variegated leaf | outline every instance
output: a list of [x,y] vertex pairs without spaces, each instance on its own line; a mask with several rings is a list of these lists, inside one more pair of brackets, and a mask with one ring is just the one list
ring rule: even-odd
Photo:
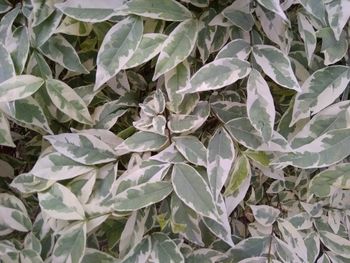
[[316,175],[310,182],[309,189],[310,193],[312,193],[320,197],[326,197],[330,195],[332,187],[343,189],[350,189],[350,183],[349,178],[350,164],[344,163],[330,168]]
[[108,254],[100,251],[96,249],[90,248],[86,248],[85,251],[85,253],[81,261],[81,263],[93,263],[98,262],[111,263],[115,263],[117,260],[115,258]]
[[202,238],[202,233],[199,224],[200,219],[196,212],[184,204],[175,193],[171,197],[171,218],[174,225],[172,228],[174,233],[178,232],[182,235],[188,240],[192,242],[201,246],[204,245]]
[[216,28],[216,26],[209,26],[209,23],[214,17],[217,14],[215,9],[211,8],[207,11],[203,12],[199,19],[198,28],[198,35],[197,46],[202,62],[205,63],[209,57],[210,56],[211,48],[212,43],[214,39]]
[[173,140],[174,140],[176,149],[190,162],[194,164],[203,166],[207,167],[207,157],[206,155],[207,151],[202,142],[197,139],[196,137],[192,136],[183,136],[179,137],[174,137]]
[[0,145],[8,146],[11,147],[15,147],[15,145],[13,141],[11,136],[10,129],[8,121],[3,113],[0,110]]
[[171,163],[182,163],[186,161],[186,160],[177,148],[175,148],[175,143],[172,143],[171,145],[157,154],[150,157],[151,160],[155,160],[160,162]]
[[265,142],[269,141],[272,138],[275,119],[275,110],[273,98],[271,94],[270,89],[264,79],[258,71],[252,70],[249,76],[247,86],[247,112],[249,120],[256,130],[258,130]]
[[63,36],[59,35],[53,36],[40,47],[40,50],[45,56],[59,64],[65,68],[71,71],[84,74],[89,73],[89,72],[82,64],[78,55],[73,47]]
[[235,39],[224,46],[218,53],[215,59],[226,58],[236,58],[242,60],[246,60],[249,55],[251,51],[251,47],[249,43],[246,40],[242,39]]
[[13,62],[9,53],[3,44],[0,43],[0,59],[2,63],[1,62],[0,69],[0,84],[7,80],[12,78],[16,75],[15,68]]
[[15,76],[1,83],[0,84],[0,102],[4,102],[16,100],[28,97],[34,93],[44,84],[44,80],[40,78],[30,75],[21,75],[19,76]]
[[148,132],[141,131],[134,134],[130,137],[128,138],[121,144],[116,148],[116,152],[123,150],[125,150],[133,152],[139,152],[154,151],[158,150],[163,147],[167,143],[168,139],[167,137],[157,134],[149,132]]
[[92,120],[86,105],[79,95],[70,87],[68,85],[61,81],[53,79],[46,80],[46,89],[49,96],[55,106],[64,113],[73,119],[81,123],[92,124]]
[[62,3],[56,3],[55,7],[68,16],[80,21],[96,23],[97,22],[101,22],[107,20],[114,15],[114,10],[120,8],[124,4],[125,0],[104,0],[99,2],[99,6],[95,4],[97,3],[93,0],[69,0]]
[[27,58],[28,58],[30,44],[29,41],[29,33],[27,28],[23,26],[16,28],[16,29],[13,34],[13,41],[10,46],[9,50],[15,67],[16,73],[16,74],[20,74],[23,72]]
[[284,87],[300,92],[301,90],[298,82],[291,67],[291,63],[287,56],[283,54],[280,50],[272,46],[264,45],[255,45],[253,48],[253,54],[256,61],[260,66],[265,73],[267,75],[278,84]]
[[180,250],[177,246],[176,243],[165,234],[160,232],[155,232],[157,233],[152,233],[151,237],[152,249],[152,258],[154,252],[154,259],[159,262],[170,263],[185,263],[184,258]]
[[142,38],[143,28],[142,19],[138,17],[133,16],[126,18],[112,27],[105,36],[98,53],[97,60],[97,66],[95,86],[94,89],[96,90],[100,87],[107,81],[117,74],[126,64],[130,60],[140,44]]
[[227,180],[235,157],[235,149],[234,144],[229,134],[225,129],[221,127],[214,134],[211,138],[208,145],[207,156],[207,172],[209,180],[209,185],[213,194],[215,202],[220,194],[222,188]]
[[254,24],[254,19],[251,13],[250,8],[250,1],[236,1],[238,2],[233,2],[230,6],[226,7],[222,12],[223,16],[225,17],[234,25],[245,31],[249,32],[252,28]]
[[259,5],[260,4],[270,11],[271,11],[277,14],[285,20],[288,21],[288,19],[281,6],[279,0],[258,0]]
[[54,183],[47,191],[38,193],[39,204],[42,211],[49,215],[51,217],[56,219],[67,220],[84,220],[85,217],[84,210],[81,204],[74,194],[67,188],[59,183]]
[[45,136],[45,139],[47,139],[57,151],[71,159],[77,162],[87,165],[91,165],[104,163],[114,161],[116,157],[112,149],[105,143],[94,136],[82,133],[78,134],[62,133],[58,135]]
[[140,65],[148,61],[160,53],[163,44],[166,39],[166,35],[154,33],[149,33],[143,35],[140,43],[138,47],[135,51],[135,52],[125,65],[123,68],[124,69],[132,68]]
[[187,87],[178,91],[181,93],[193,93],[203,91],[212,90],[216,90],[229,85],[245,77],[249,74],[250,70],[250,65],[248,62],[244,61],[234,58],[221,58],[209,63],[204,66],[193,75]]
[[262,225],[268,227],[266,226],[271,226],[276,220],[278,217],[280,213],[281,212],[277,209],[273,207],[265,205],[250,205],[250,209],[251,208],[256,221]]
[[232,173],[228,184],[225,191],[225,195],[230,195],[236,192],[241,186],[246,179],[246,178],[250,176],[251,171],[250,164],[248,160],[245,156],[240,156],[237,160],[234,165],[234,169]]
[[28,232],[32,228],[32,224],[25,207],[21,200],[16,197],[16,196],[5,193],[0,193],[0,217],[1,225],[5,224],[4,225],[21,232]]
[[129,14],[133,14],[141,16],[169,21],[182,21],[193,17],[190,11],[185,7],[178,2],[173,0],[154,0],[151,2],[147,0],[131,0],[125,4],[125,7],[121,8],[122,12]]
[[200,174],[196,170],[190,166],[186,164],[176,164],[173,166],[172,177],[172,181],[175,192],[180,199],[189,207],[201,215],[206,216],[215,220],[217,219],[217,212],[213,197],[207,184]]
[[80,36],[87,36],[91,33],[92,29],[92,24],[79,21],[67,16],[63,20],[60,25],[56,30],[57,33],[61,33],[69,35]]
[[68,227],[64,232],[60,234],[60,236],[57,240],[54,248],[53,249],[51,260],[58,263],[70,262],[74,263],[75,262],[81,262],[83,257],[86,245],[86,223],[79,223]]
[[54,152],[55,153],[50,153],[40,158],[34,166],[31,172],[34,176],[48,180],[53,180],[55,181],[69,179],[85,173],[90,171],[94,169],[93,167],[85,166],[70,159],[60,153]]
[[51,15],[55,10],[54,6],[55,2],[61,2],[61,0],[57,1],[49,0],[32,0],[33,8],[33,26],[35,26],[39,24],[44,21],[47,17]]
[[169,195],[173,190],[171,183],[166,181],[161,182],[151,182],[145,183],[129,188],[122,192],[116,195],[113,199],[113,204],[112,202],[113,208],[117,211],[134,211],[144,207],[146,207],[161,201]]
[[347,86],[350,81],[350,68],[345,66],[331,66],[319,70],[313,73],[304,83],[302,87],[302,92],[297,95],[294,103],[292,124],[296,123],[298,120],[311,116],[309,115],[317,113],[332,103],[344,90]]
[[306,16],[301,13],[298,13],[298,28],[300,35],[304,42],[305,50],[307,56],[308,64],[311,64],[312,60],[312,57],[316,47],[316,41],[317,43],[316,35],[315,31],[312,25]]
[[55,182],[51,180],[47,180],[39,177],[34,176],[32,173],[24,173],[15,177],[15,178],[11,183],[11,187],[24,194],[30,194],[46,190],[47,189]]
[[350,258],[350,241],[347,239],[333,233],[325,231],[321,231],[319,232],[320,236],[320,239],[325,246],[336,254],[348,259]]
[[192,51],[195,45],[197,38],[198,33],[197,26],[197,21],[193,19],[187,19],[179,24],[170,34],[163,44],[162,49],[158,58],[155,69],[153,80],[157,79],[163,74],[169,71],[174,68],[188,57]]
[[345,25],[349,19],[350,15],[349,8],[350,10],[350,4],[348,1],[344,0],[332,0],[334,1],[329,1],[325,2],[326,11],[328,16],[327,16],[329,24],[333,31],[335,36],[336,40],[339,40],[340,36]]
[[150,257],[152,246],[151,242],[150,237],[146,237],[134,247],[133,248],[119,263],[146,263]]

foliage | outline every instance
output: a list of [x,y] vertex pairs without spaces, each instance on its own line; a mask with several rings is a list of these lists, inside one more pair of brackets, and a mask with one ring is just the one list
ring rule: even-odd
[[34,0],[16,1],[0,0],[0,173],[1,177],[0,212],[0,262],[140,262],[221,262],[225,263],[264,262],[350,262],[350,165],[347,158],[350,154],[350,102],[349,98],[350,60],[348,50],[350,5],[348,0],[153,0]]

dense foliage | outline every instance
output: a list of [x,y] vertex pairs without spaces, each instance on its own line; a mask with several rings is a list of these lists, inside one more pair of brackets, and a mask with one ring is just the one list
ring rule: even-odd
[[348,51],[350,0],[107,0],[32,0],[16,1],[0,0],[0,190],[0,262],[123,262],[136,263],[221,262],[225,263],[296,262],[350,262],[350,164],[347,159],[350,154],[350,102],[349,98],[350,60]]

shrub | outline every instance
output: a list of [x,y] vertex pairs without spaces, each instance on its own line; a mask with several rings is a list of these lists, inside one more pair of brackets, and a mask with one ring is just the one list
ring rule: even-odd
[[350,165],[346,159],[350,152],[350,102],[348,98],[350,75],[348,46],[350,6],[348,0],[287,0],[281,3],[277,0],[100,0],[36,0],[14,1],[0,0],[0,140],[1,148],[0,173],[2,177],[0,200],[0,259],[4,262],[162,262],[348,262],[350,258],[350,182]]

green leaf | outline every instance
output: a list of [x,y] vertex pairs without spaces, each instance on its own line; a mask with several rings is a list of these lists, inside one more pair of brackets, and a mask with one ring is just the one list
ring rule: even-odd
[[163,74],[169,71],[174,68],[188,57],[192,51],[195,45],[197,38],[198,33],[197,24],[196,20],[192,19],[187,19],[179,24],[170,34],[163,44],[162,49],[158,58],[155,69],[153,80],[157,79]]
[[186,164],[176,164],[173,166],[172,177],[172,181],[175,192],[180,199],[189,207],[201,215],[206,216],[215,220],[217,219],[217,213],[216,208],[213,197],[210,190],[208,185],[199,173],[195,169],[190,166]]
[[233,172],[232,172],[227,188],[226,186],[225,195],[229,195],[233,194],[236,190],[238,190],[241,185],[250,174],[251,172],[250,165],[248,159],[244,156],[240,156],[235,163]]
[[22,232],[28,232],[32,228],[32,224],[26,209],[24,205],[21,200],[14,196],[6,193],[0,193],[0,219],[1,223],[15,230]]
[[317,113],[329,105],[337,98],[338,98],[345,89],[350,81],[350,68],[345,66],[330,66],[316,71],[305,81],[302,87],[302,92],[297,95],[294,103],[292,124],[296,123],[298,120],[311,116],[309,115]]
[[122,192],[116,195],[113,199],[113,204],[112,202],[113,208],[117,211],[134,211],[144,207],[146,207],[159,202],[168,196],[173,190],[171,183],[166,181],[161,182],[151,182],[145,183],[129,188]]
[[92,124],[92,120],[89,112],[86,105],[79,95],[70,87],[68,85],[61,81],[53,79],[46,80],[46,89],[49,96],[55,106],[61,111],[66,114],[73,119],[81,123],[88,124]]
[[173,0],[154,0],[151,2],[147,0],[132,0],[127,2],[125,6],[120,10],[128,14],[133,14],[141,16],[169,21],[182,21],[187,19],[192,18],[192,13],[185,7],[178,2]]
[[55,153],[50,153],[40,158],[36,163],[31,171],[32,174],[40,178],[48,180],[53,180],[55,181],[69,179],[88,172],[94,169],[93,167],[85,166],[70,159],[60,153],[54,152]]
[[57,151],[71,159],[77,162],[87,165],[92,165],[104,163],[114,161],[116,157],[112,149],[105,143],[94,136],[82,133],[77,134],[67,133],[61,133],[63,134],[49,136],[45,136],[45,139],[47,139]]
[[314,176],[310,182],[309,187],[309,191],[319,197],[328,197],[331,193],[331,188],[350,189],[349,173],[350,169],[350,164],[344,163],[330,168]]
[[301,90],[297,80],[292,69],[291,64],[289,58],[285,55],[278,49],[272,46],[266,45],[255,45],[253,48],[253,54],[256,61],[262,69],[266,75],[267,75],[274,81],[278,84],[289,89],[296,90],[294,91],[300,92]]
[[235,156],[235,149],[234,144],[228,132],[224,128],[220,127],[214,134],[211,138],[208,145],[207,158],[208,163],[207,166],[207,170],[209,181],[209,185],[216,201],[229,175]]
[[268,141],[272,138],[275,119],[275,110],[273,98],[271,94],[270,89],[264,79],[258,71],[252,70],[249,76],[247,86],[247,111],[248,117],[251,123],[254,127],[260,133],[264,140],[264,141]]
[[4,102],[16,100],[28,97],[34,93],[44,84],[44,80],[40,78],[30,75],[21,75],[19,76],[15,76],[1,83],[0,84],[0,102]]
[[67,220],[84,220],[85,216],[84,214],[84,210],[81,204],[74,194],[70,190],[64,186],[58,183],[54,183],[47,191],[38,193],[39,204],[42,211],[46,213],[51,217],[56,219]]
[[61,33],[69,35],[80,36],[88,36],[91,32],[93,27],[92,24],[79,21],[67,16],[64,19],[56,30],[57,33]]
[[179,137],[174,137],[173,140],[175,142],[175,146],[178,151],[190,162],[196,165],[200,165],[206,167],[207,165],[207,150],[204,146],[202,142],[197,139],[199,138],[192,136],[181,136]]
[[122,0],[107,0],[101,1],[97,6],[95,0],[68,0],[63,3],[59,3],[55,4],[56,9],[57,8],[66,15],[80,21],[89,22],[93,23],[100,22],[107,20],[115,14],[114,10],[119,8],[123,5],[124,1]]
[[55,245],[53,249],[52,256],[51,258],[53,262],[61,263],[68,262],[76,263],[81,262],[84,254],[86,243],[86,223],[79,223],[72,226],[70,226],[62,233],[60,233],[60,237],[57,240]]
[[59,64],[65,68],[71,71],[84,74],[89,73],[89,72],[82,64],[78,55],[73,47],[63,36],[59,35],[53,36],[40,47],[40,50],[45,56]]
[[142,18],[132,16],[126,18],[112,27],[105,36],[98,53],[97,60],[97,68],[96,75],[95,90],[97,89],[114,76],[121,70],[132,57],[140,43],[142,38],[143,29]]
[[180,90],[179,93],[193,93],[203,91],[212,90],[216,90],[222,88],[231,84],[242,78],[246,77],[250,72],[251,68],[249,63],[235,58],[221,58],[207,64],[198,70],[192,77],[189,84],[186,88]]

